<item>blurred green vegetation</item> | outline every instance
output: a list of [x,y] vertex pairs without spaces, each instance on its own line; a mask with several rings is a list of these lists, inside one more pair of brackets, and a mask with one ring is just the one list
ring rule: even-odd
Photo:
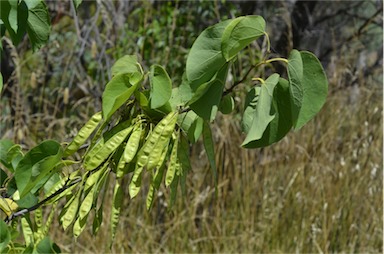
[[[263,149],[248,151],[239,147],[243,138],[239,124],[240,116],[236,111],[230,115],[220,117],[214,124],[214,134],[219,171],[219,192],[215,199],[212,176],[200,142],[191,149],[193,171],[188,178],[188,196],[179,200],[172,210],[168,211],[168,190],[163,189],[150,213],[145,212],[145,191],[133,200],[125,200],[116,240],[111,251],[108,247],[108,218],[95,238],[89,229],[76,241],[58,226],[52,228],[51,237],[66,252],[320,252],[358,252],[381,253],[383,244],[382,139],[382,90],[383,18],[382,1],[311,1],[305,2],[282,1],[83,1],[76,16],[70,1],[48,1],[53,28],[48,45],[33,55],[27,40],[15,48],[4,40],[3,45],[11,55],[4,62],[19,71],[9,74],[0,101],[0,138],[10,138],[28,148],[45,139],[51,138],[67,143],[91,115],[101,109],[101,93],[110,76],[110,68],[116,59],[127,54],[137,54],[145,69],[155,63],[164,65],[176,87],[180,82],[189,48],[202,30],[217,21],[246,14],[262,15],[266,20],[274,54],[286,56],[287,49],[294,48],[312,51],[319,56],[327,72],[330,84],[329,98],[322,112],[302,130],[290,134],[277,144]],[[261,39],[258,44],[253,45],[240,56],[244,65],[239,62],[232,67],[232,72],[240,76],[265,48]],[[252,84],[244,84],[235,91],[236,108],[242,109],[245,93]],[[256,70],[253,76],[268,75],[268,70]],[[105,210],[105,218],[111,211]],[[277,64],[271,68],[282,68]]]

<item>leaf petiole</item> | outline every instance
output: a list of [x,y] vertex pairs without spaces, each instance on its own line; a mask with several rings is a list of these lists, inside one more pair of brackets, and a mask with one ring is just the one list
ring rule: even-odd
[[264,31],[264,34],[266,38],[267,44],[267,53],[269,54],[271,52],[270,49],[270,43],[269,34],[268,36],[267,32]]
[[284,58],[274,58],[267,60],[262,63],[266,63],[264,64],[270,63],[276,61],[280,61],[285,63],[288,64],[288,60]]
[[262,84],[266,84],[265,83],[264,79],[260,78],[252,78],[253,81],[258,81],[262,83]]

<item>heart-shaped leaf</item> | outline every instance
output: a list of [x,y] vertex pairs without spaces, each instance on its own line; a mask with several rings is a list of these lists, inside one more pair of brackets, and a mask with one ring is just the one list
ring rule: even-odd
[[[208,89],[201,95],[199,99],[194,101],[190,106],[190,107],[194,112],[205,120],[213,121],[216,116],[221,99],[226,80],[228,69],[229,64],[225,64],[218,72],[215,79],[209,83]],[[194,99],[192,97],[191,101]]]
[[253,15],[247,16],[239,17],[231,21],[231,22],[225,29],[223,33],[221,45],[222,52],[224,57],[228,61],[234,57],[240,51],[252,42],[261,36],[265,33],[265,23],[264,19],[260,16]]
[[226,62],[221,50],[221,40],[224,29],[229,24],[231,20],[227,20],[216,24],[204,30],[198,37],[194,43],[190,51],[187,59],[186,68],[186,75],[188,79],[193,90],[197,90],[197,87],[205,83],[211,79]]
[[321,64],[315,55],[309,52],[293,50],[288,60],[288,73],[290,85],[291,107],[292,111],[293,125],[295,129],[299,129],[314,117],[320,110],[325,103],[328,91],[328,82],[324,71]]
[[261,86],[260,92],[256,106],[255,113],[253,118],[251,127],[242,145],[245,146],[251,142],[257,140],[261,138],[269,123],[274,119],[275,115],[270,115],[274,90],[274,89],[279,80],[279,74],[272,74]]
[[[289,131],[292,127],[292,120],[291,113],[290,100],[289,85],[287,80],[280,78],[279,81],[274,90],[273,99],[273,106],[271,109],[275,117],[268,125],[261,138],[261,139],[253,141],[244,146],[246,148],[256,148],[268,146],[281,140]],[[250,104],[245,111],[250,110],[255,111],[255,107]],[[257,103],[258,94],[255,90],[252,94],[254,94]]]
[[117,109],[123,105],[130,97],[136,89],[139,83],[131,83],[131,75],[126,73],[119,73],[111,79],[109,83],[107,84],[102,96],[102,107],[103,117],[106,122]]

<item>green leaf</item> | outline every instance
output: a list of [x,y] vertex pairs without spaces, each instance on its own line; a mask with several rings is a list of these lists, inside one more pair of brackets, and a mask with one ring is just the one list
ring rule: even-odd
[[[279,141],[289,132],[292,127],[292,122],[290,101],[289,84],[287,80],[280,78],[279,81],[274,90],[273,99],[273,106],[271,110],[275,116],[273,120],[269,124],[262,136],[261,139],[253,141],[244,146],[246,148],[256,148],[268,146]],[[244,113],[244,118],[246,114],[254,116],[255,107],[249,106]],[[260,87],[254,87],[250,92],[255,95],[256,101],[257,102],[258,91],[257,93],[255,89]],[[245,112],[248,110],[253,110],[251,111]]]
[[231,22],[225,29],[222,36],[221,48],[224,56],[227,61],[231,59],[240,51],[252,42],[261,36],[265,33],[265,21],[261,16],[253,15],[251,16],[246,16],[237,18],[231,21]]
[[242,147],[253,141],[259,140],[262,136],[269,123],[274,119],[275,115],[270,115],[272,104],[274,89],[279,80],[279,74],[273,74],[264,82],[266,83],[261,84],[261,88],[256,107],[255,113],[253,118],[251,127],[242,145]]
[[73,0],[74,6],[76,11],[77,11],[80,4],[81,4],[83,0]]
[[194,143],[198,140],[201,135],[203,126],[203,121],[204,121],[201,117],[197,116],[195,112],[191,111],[186,112],[182,114],[181,113],[178,119],[178,124],[181,128],[187,135],[190,142]]
[[188,80],[185,71],[182,76],[182,81],[179,87],[179,89],[180,99],[183,104],[185,104],[191,100],[194,94],[194,92],[192,89]]
[[117,109],[121,107],[130,97],[136,89],[139,83],[132,83],[131,80],[130,75],[125,73],[120,73],[113,77],[108,84],[107,84],[102,96],[102,107],[103,117],[106,122]]
[[150,106],[153,110],[162,106],[167,102],[168,102],[171,97],[172,93],[172,84],[171,80],[166,71],[162,66],[158,65],[152,65],[150,69],[150,73],[149,78],[151,90],[150,88]]
[[6,223],[2,220],[0,220],[0,250],[3,254],[3,251],[7,246],[11,239],[11,235],[8,229],[8,227]]
[[217,189],[218,177],[216,163],[215,159],[214,144],[212,136],[212,133],[208,122],[204,121],[203,130],[203,141],[205,150],[209,161],[214,179],[216,193],[217,193]]
[[186,68],[186,77],[190,83],[191,87],[199,86],[205,83],[211,79],[222,67],[226,62],[221,51],[221,40],[223,32],[225,28],[230,22],[230,19],[216,24],[205,29],[198,37],[192,46],[187,59]]
[[19,208],[26,208],[31,207],[38,203],[38,197],[37,197],[33,194],[30,192],[28,193],[18,200],[16,202]]
[[5,172],[0,168],[0,186],[3,186],[3,184],[8,177],[7,173]]
[[12,167],[9,160],[8,153],[9,149],[14,145],[12,141],[7,139],[1,139],[0,142],[0,161],[5,167],[10,168]]
[[126,74],[130,74],[131,82],[132,83],[134,84],[140,82],[143,76],[142,71],[141,65],[139,64],[136,56],[134,55],[125,55],[117,60],[111,68],[112,76],[116,76],[116,75],[125,73]]
[[242,130],[244,133],[248,133],[251,128],[254,116],[256,111],[256,107],[260,93],[261,89],[262,88],[258,86],[254,86],[247,94],[245,100],[244,111],[241,124]]
[[50,253],[61,253],[61,251],[58,245],[51,241],[47,235],[46,237],[39,242],[36,247],[34,253],[39,253],[43,254]]
[[183,100],[183,96],[180,90],[180,87],[174,87],[172,90],[170,100],[169,98],[169,102],[171,109],[171,111],[177,111],[180,106],[184,106],[185,104],[185,102]]
[[40,184],[40,180],[44,179],[48,180],[47,177],[53,174],[52,170],[60,161],[62,154],[62,150],[60,144],[52,140],[48,140],[43,142],[29,151],[19,163],[17,167],[15,172],[15,176],[17,187],[20,193],[20,199],[25,195],[37,185]]
[[18,1],[13,0],[9,0],[10,7],[11,7],[9,11],[8,22],[9,20],[10,27],[16,35],[18,28],[18,22],[17,18],[18,14],[17,13],[18,5]]
[[[192,97],[191,101],[194,101],[190,106],[190,107],[194,112],[205,120],[213,121],[215,119],[218,109],[222,97],[223,89],[224,89],[227,75],[229,66],[229,64],[224,64],[221,68],[216,75],[215,79],[209,83],[208,89],[196,100]],[[202,87],[204,86],[199,86]]]
[[3,164],[8,168],[9,172],[10,170],[13,174],[18,164],[23,157],[23,154],[21,150],[22,150],[20,145],[16,144],[18,145],[14,145],[10,148],[9,149],[6,154],[8,164]]
[[232,96],[228,94],[229,95],[224,96],[221,100],[221,101],[219,105],[219,111],[223,113],[224,114],[230,114],[233,110],[235,106],[234,100]]
[[303,87],[302,83],[303,79],[303,64],[300,52],[296,50],[292,50],[288,59],[288,75],[290,86],[291,105],[292,115],[293,120],[295,126],[302,106],[303,94]]
[[288,73],[290,84],[291,105],[292,111],[292,115],[294,122],[294,129],[299,129],[314,117],[320,110],[325,103],[328,92],[328,83],[326,75],[318,58],[310,52],[304,51],[299,52],[293,49],[288,60]]
[[0,20],[2,24],[6,29],[8,31],[13,43],[16,45],[20,42],[24,35],[26,31],[28,15],[28,10],[27,6],[24,1],[20,2],[19,4],[17,0],[10,1],[0,1],[0,9],[2,18]]
[[30,40],[32,44],[33,51],[35,51],[42,47],[46,43],[48,42],[50,32],[51,28],[50,23],[50,19],[47,7],[44,1],[38,0],[24,0],[24,1],[28,8],[27,31]]

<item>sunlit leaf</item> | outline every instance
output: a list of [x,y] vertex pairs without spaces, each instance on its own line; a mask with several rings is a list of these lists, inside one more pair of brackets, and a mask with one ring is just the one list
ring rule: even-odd
[[187,59],[186,68],[186,75],[191,87],[194,87],[193,90],[196,90],[195,86],[198,86],[210,80],[218,71],[224,65],[226,61],[222,54],[221,49],[221,39],[224,29],[229,24],[231,20],[227,20],[216,24],[204,30],[198,37],[192,46]]
[[18,5],[17,1],[8,1],[10,5],[11,8],[10,9],[8,19],[10,26],[14,33],[17,33],[18,28],[17,15],[17,9]]
[[231,21],[225,29],[222,36],[221,48],[224,56],[227,61],[234,57],[237,53],[248,45],[255,40],[264,34],[265,30],[265,20],[260,16],[255,15],[249,16],[239,17]]
[[7,30],[14,44],[18,45],[22,39],[26,31],[27,26],[28,26],[27,22],[28,16],[28,7],[24,1],[19,2],[16,0],[11,1],[0,1],[0,5],[1,17],[7,17],[0,19],[2,27],[3,25]]
[[[279,81],[274,90],[273,99],[273,106],[271,111],[275,116],[273,120],[269,123],[261,138],[258,140],[253,141],[244,146],[246,148],[256,148],[268,146],[279,141],[289,132],[292,127],[292,122],[290,102],[289,85],[287,80],[280,78]],[[252,109],[252,106],[250,106],[246,109]],[[255,91],[254,87],[251,91]],[[257,110],[254,107],[253,111]],[[248,112],[253,115],[253,112]],[[247,113],[245,111],[244,115]]]
[[80,4],[81,4],[83,0],[73,0],[74,6],[76,11],[77,11]]
[[244,111],[241,124],[242,130],[244,133],[248,133],[252,125],[253,119],[255,115],[256,107],[258,100],[261,88],[262,87],[257,86],[255,87],[254,87],[250,90],[249,91],[246,96],[244,106]]
[[142,69],[135,55],[125,55],[117,60],[113,65],[111,69],[112,75],[113,76],[115,76],[119,74],[129,74],[131,83],[134,84],[138,83],[142,78],[143,77],[142,70]]
[[46,177],[53,174],[52,170],[60,160],[62,156],[62,150],[60,144],[52,140],[48,140],[41,143],[37,146],[31,149],[24,157],[19,163],[17,167],[15,172],[15,176],[17,187],[20,193],[21,198],[34,188],[37,184],[41,184],[40,180],[44,179],[49,180]]
[[42,47],[48,41],[51,29],[50,20],[47,7],[44,1],[38,0],[24,0],[24,1],[28,8],[27,31],[30,41],[31,41],[33,50],[35,51]]
[[53,243],[47,235],[46,237],[39,242],[35,248],[34,253],[44,254],[49,253],[61,253],[61,251],[58,245],[57,246],[54,242]]
[[288,60],[288,72],[290,84],[290,88],[292,112],[292,116],[294,120],[294,128],[299,129],[314,117],[320,110],[325,103],[328,91],[328,82],[324,71],[321,64],[315,55],[309,52],[293,50]]
[[0,220],[0,251],[3,252],[3,251],[7,246],[11,239],[11,235],[8,229],[8,227],[6,223],[2,220]]
[[103,117],[106,122],[117,109],[121,107],[130,97],[136,89],[138,85],[138,83],[131,84],[131,80],[130,75],[131,74],[121,73],[113,77],[106,86],[102,96],[102,107]]
[[261,84],[260,94],[259,94],[255,112],[253,117],[252,124],[242,145],[245,146],[252,141],[259,140],[262,136],[269,123],[275,118],[274,112],[271,116],[271,110],[273,97],[274,89],[279,80],[279,74],[273,74],[264,82],[266,83]]
[[171,97],[172,93],[172,84],[171,80],[166,71],[162,66],[158,65],[152,65],[150,69],[150,73],[149,77],[151,89],[150,90],[150,107],[153,109],[158,108],[162,106],[167,102],[168,102]]
[[302,105],[303,95],[303,64],[300,52],[296,50],[292,50],[288,59],[288,74],[290,86],[291,103],[292,117],[295,125],[297,121]]
[[215,78],[209,84],[208,89],[204,91],[202,95],[189,106],[194,112],[205,120],[213,121],[215,118],[218,110],[222,95],[224,89],[229,66],[228,64],[224,64],[221,69],[217,73]]

